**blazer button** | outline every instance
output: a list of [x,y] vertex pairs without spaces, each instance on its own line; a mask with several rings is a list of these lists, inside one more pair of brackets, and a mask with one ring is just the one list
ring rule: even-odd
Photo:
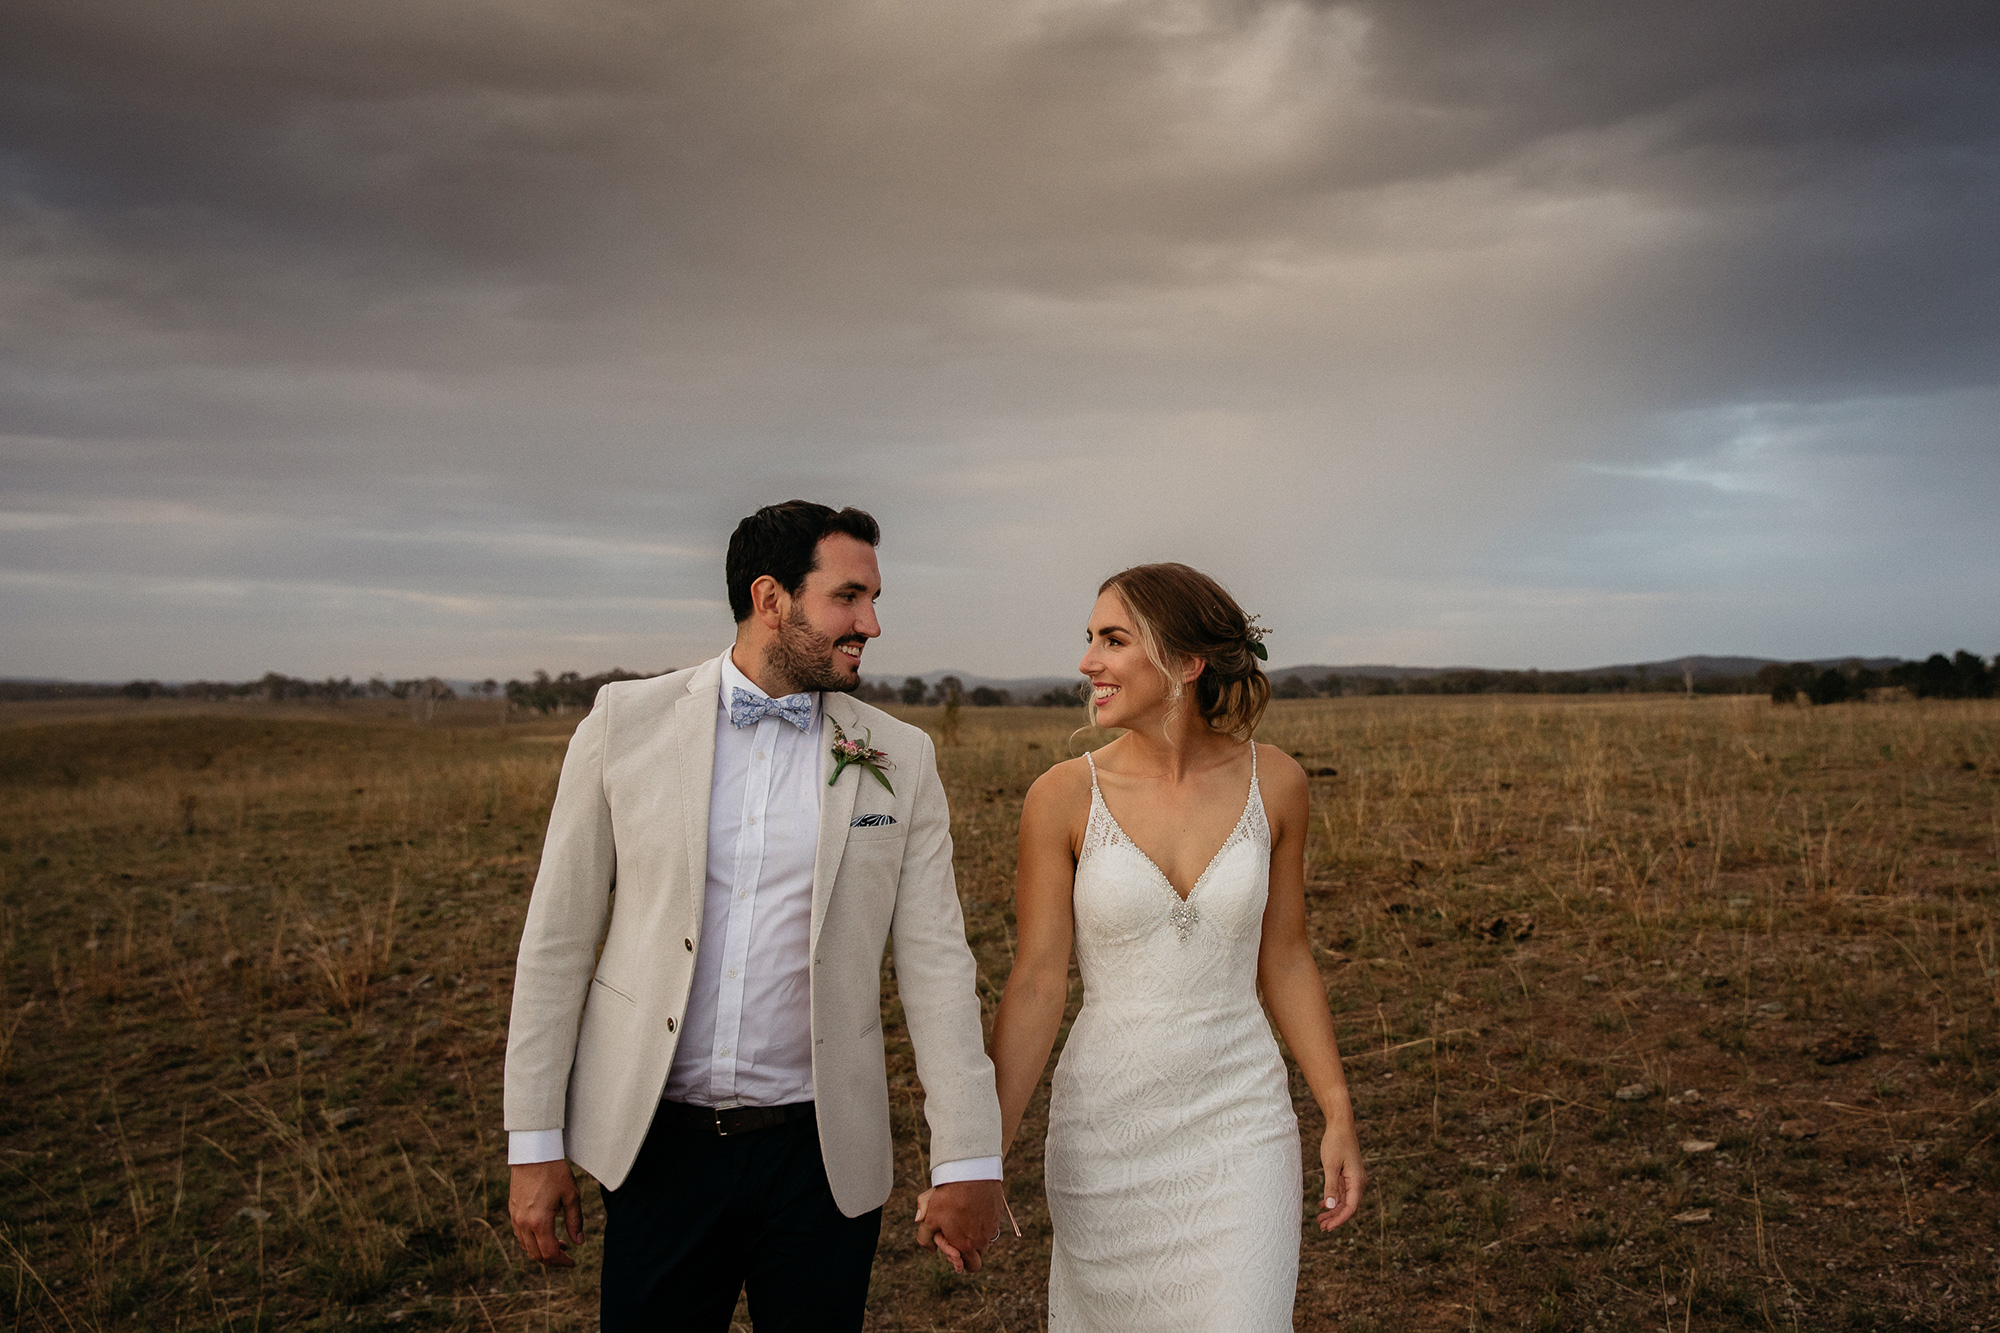
[[669,1017],[666,1022],[666,1027],[671,1034],[676,1030],[676,1021],[673,1017]]
[[687,951],[692,952],[694,947],[691,937],[687,938],[684,938],[684,947]]

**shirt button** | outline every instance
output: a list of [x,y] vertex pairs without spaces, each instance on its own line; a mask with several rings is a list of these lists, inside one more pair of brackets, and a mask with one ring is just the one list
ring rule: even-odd
[[747,821],[748,824],[753,826],[757,824],[758,821],[756,817],[750,817]]
[[739,970],[733,968],[728,970],[727,976],[733,979],[739,977]]
[[765,751],[759,750],[754,752],[754,757],[757,759],[762,760],[767,757]]
[[718,1055],[725,1057],[731,1054],[730,1047],[719,1048]]
[[739,890],[737,894],[737,899],[746,899],[748,895],[747,890]]

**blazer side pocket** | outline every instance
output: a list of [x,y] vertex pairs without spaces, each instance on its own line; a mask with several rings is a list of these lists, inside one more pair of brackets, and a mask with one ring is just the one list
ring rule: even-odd
[[636,998],[630,994],[605,980],[602,976],[593,977],[593,985],[598,986],[630,1005],[636,1008],[637,1004]]

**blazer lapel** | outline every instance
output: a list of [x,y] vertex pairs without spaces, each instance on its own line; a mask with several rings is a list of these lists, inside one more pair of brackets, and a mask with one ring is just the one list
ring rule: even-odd
[[716,726],[721,667],[719,656],[696,669],[689,681],[687,694],[675,703],[671,724],[685,792],[683,834],[688,873],[698,925],[706,878],[706,840],[713,781]]
[[821,809],[813,882],[810,939],[816,945],[849,833],[849,826],[863,773],[851,766],[833,786],[824,785],[832,775],[833,724],[837,723],[851,737],[857,734],[859,719],[847,694],[822,692],[823,722],[819,762]]

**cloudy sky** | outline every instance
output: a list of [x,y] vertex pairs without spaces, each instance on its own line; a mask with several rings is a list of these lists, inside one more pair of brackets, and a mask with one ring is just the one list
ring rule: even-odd
[[885,627],[868,670],[1066,671],[1096,582],[1124,563],[1178,557],[1216,573],[1273,628],[1273,660],[1569,667],[1699,652],[1792,656],[2000,648],[2000,17],[1991,3],[1606,3],[794,0],[341,0],[8,0],[0,38],[0,674],[104,679],[652,668],[691,663],[728,639],[720,553],[743,512],[792,495],[866,506],[884,522]]

